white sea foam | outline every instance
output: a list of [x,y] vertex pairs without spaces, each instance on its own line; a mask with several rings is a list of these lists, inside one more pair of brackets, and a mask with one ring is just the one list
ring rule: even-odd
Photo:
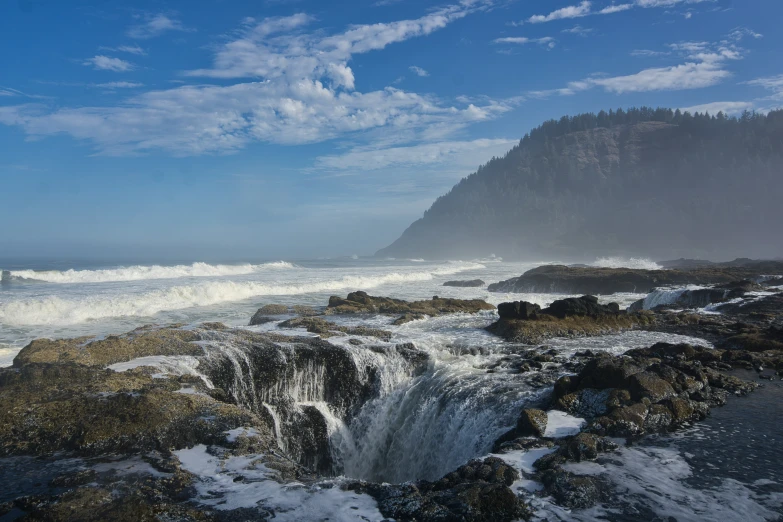
[[668,288],[656,289],[649,293],[644,300],[643,309],[649,310],[661,305],[670,305],[676,303],[686,291],[702,290],[707,288],[706,287],[695,285],[686,285],[688,286],[677,288]]
[[628,268],[633,269],[656,270],[664,269],[663,267],[657,263],[651,260],[643,258],[632,258],[610,257],[606,257],[604,258],[600,258],[593,262],[591,266],[610,268]]
[[148,317],[160,312],[239,301],[260,296],[284,296],[344,290],[369,289],[386,284],[412,283],[432,280],[436,277],[485,267],[475,263],[455,263],[448,266],[425,271],[401,273],[397,272],[373,276],[346,276],[336,279],[298,283],[274,284],[249,281],[210,281],[187,285],[177,286],[136,294],[121,294],[113,296],[95,295],[79,298],[64,298],[53,296],[12,301],[0,305],[0,322],[9,325],[21,326],[32,325],[70,325],[98,319],[117,317]]
[[19,352],[20,348],[8,346],[0,343],[0,368],[12,365],[15,355]]
[[[276,481],[277,472],[264,466],[259,460],[260,455],[233,457],[222,460],[209,454],[204,444],[174,452],[182,463],[182,468],[198,476],[194,486],[198,495],[198,501],[219,510],[262,507],[272,510],[276,521],[326,520],[345,521],[384,520],[371,496],[342,490],[336,480],[307,486],[296,482],[285,484]],[[234,480],[241,475],[245,480]]]
[[52,283],[64,284],[83,283],[94,283],[159,279],[170,279],[190,277],[210,277],[244,275],[266,270],[283,270],[297,268],[292,263],[280,261],[261,264],[215,265],[199,262],[188,265],[164,266],[158,265],[146,266],[140,265],[110,269],[88,270],[46,271],[25,270],[9,271],[10,277],[16,279],[42,281]]

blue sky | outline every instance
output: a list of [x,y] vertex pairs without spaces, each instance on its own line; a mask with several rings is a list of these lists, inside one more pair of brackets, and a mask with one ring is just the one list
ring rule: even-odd
[[0,223],[0,256],[133,257],[236,259],[369,254],[391,242],[441,194],[492,156],[504,154],[534,125],[565,114],[642,105],[737,113],[745,109],[764,111],[783,105],[782,2],[775,0],[551,0],[355,1],[265,0],[118,1],[108,0],[13,0],[4,3],[0,20]]

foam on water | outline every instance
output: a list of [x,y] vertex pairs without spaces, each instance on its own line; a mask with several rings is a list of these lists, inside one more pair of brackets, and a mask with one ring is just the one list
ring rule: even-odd
[[[383,515],[379,512],[375,501],[370,496],[342,490],[339,486],[339,479],[312,485],[305,485],[297,482],[284,484],[277,481],[279,473],[267,467],[258,460],[261,455],[252,455],[222,459],[210,455],[203,444],[192,448],[174,452],[182,464],[182,468],[198,476],[195,486],[199,501],[218,510],[261,507],[273,512],[275,521],[329,520],[352,521],[384,520]],[[241,475],[242,479],[234,481]]]
[[664,268],[657,263],[651,260],[643,258],[604,257],[606,258],[600,258],[593,262],[591,266],[610,268],[624,268],[650,270],[660,270]]
[[469,270],[475,270],[484,267],[476,263],[457,263],[446,266],[422,271],[388,273],[384,275],[366,276],[346,276],[330,280],[315,280],[299,283],[276,284],[251,281],[212,281],[166,288],[137,294],[91,295],[75,299],[50,295],[46,297],[11,301],[0,304],[0,323],[11,325],[67,325],[114,317],[149,317],[166,310],[178,310],[238,301],[261,296],[296,295],[343,290],[370,289],[386,284],[399,284],[429,281],[439,276],[450,275]]
[[20,348],[0,344],[0,367],[4,367],[11,366],[14,358],[18,352]]
[[284,270],[297,268],[292,263],[281,261],[264,264],[215,265],[199,262],[188,265],[165,266],[157,265],[148,266],[140,265],[110,269],[92,270],[43,271],[29,270],[19,270],[7,272],[11,278],[62,284],[134,281],[152,279],[168,279],[194,277],[208,277],[242,275],[265,270]]
[[649,310],[661,305],[668,305],[676,303],[682,296],[685,292],[689,291],[706,289],[707,287],[695,285],[686,285],[688,286],[676,288],[666,288],[656,289],[651,292],[644,298],[643,309]]

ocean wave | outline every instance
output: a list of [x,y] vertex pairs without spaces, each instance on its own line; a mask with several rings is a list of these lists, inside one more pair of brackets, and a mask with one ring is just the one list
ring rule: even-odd
[[160,312],[239,301],[260,296],[296,295],[344,290],[369,289],[388,284],[428,281],[440,276],[449,275],[468,270],[484,268],[480,263],[462,263],[426,271],[406,273],[392,273],[375,276],[347,276],[337,279],[299,283],[271,284],[248,281],[210,281],[197,284],[177,286],[136,294],[124,294],[113,296],[92,296],[75,299],[66,299],[55,296],[6,302],[0,306],[0,323],[17,326],[48,325],[68,325],[115,317],[150,317]]
[[664,268],[657,263],[651,260],[643,258],[632,258],[610,257],[600,258],[593,262],[591,266],[609,268],[624,268],[650,270],[660,270]]
[[220,276],[243,275],[265,270],[279,270],[297,268],[293,264],[283,261],[262,264],[215,265],[199,262],[188,265],[165,266],[157,265],[148,266],[140,265],[110,269],[90,270],[42,271],[29,270],[7,271],[8,276],[12,279],[65,284],[115,282],[157,279],[170,279],[190,277],[215,277]]

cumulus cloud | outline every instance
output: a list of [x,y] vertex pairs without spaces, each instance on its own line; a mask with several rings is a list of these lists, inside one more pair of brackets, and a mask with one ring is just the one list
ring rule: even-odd
[[516,106],[518,99],[504,100],[483,99],[475,102],[447,101],[390,87],[370,92],[356,92],[354,73],[348,63],[353,55],[379,50],[393,43],[428,34],[487,5],[477,0],[463,0],[417,19],[377,24],[354,26],[335,34],[305,30],[313,19],[301,13],[289,17],[245,20],[239,30],[217,48],[210,68],[186,72],[191,76],[241,81],[219,85],[187,85],[142,93],[128,98],[118,105],[68,108],[52,108],[42,105],[6,106],[0,114],[0,123],[21,126],[29,136],[40,137],[64,133],[93,144],[100,153],[118,155],[163,150],[179,155],[233,152],[255,141],[285,144],[313,143],[361,132],[362,139],[376,131],[411,139],[442,140],[468,125],[495,118]]
[[149,14],[143,17],[143,22],[130,26],[126,32],[127,36],[136,39],[148,39],[156,37],[168,31],[190,32],[194,30],[187,27],[179,20],[164,14],[161,13],[153,15]]
[[84,61],[82,65],[91,66],[97,70],[105,70],[117,72],[126,72],[134,69],[135,67],[132,63],[118,58],[110,57],[103,55],[97,55]]

